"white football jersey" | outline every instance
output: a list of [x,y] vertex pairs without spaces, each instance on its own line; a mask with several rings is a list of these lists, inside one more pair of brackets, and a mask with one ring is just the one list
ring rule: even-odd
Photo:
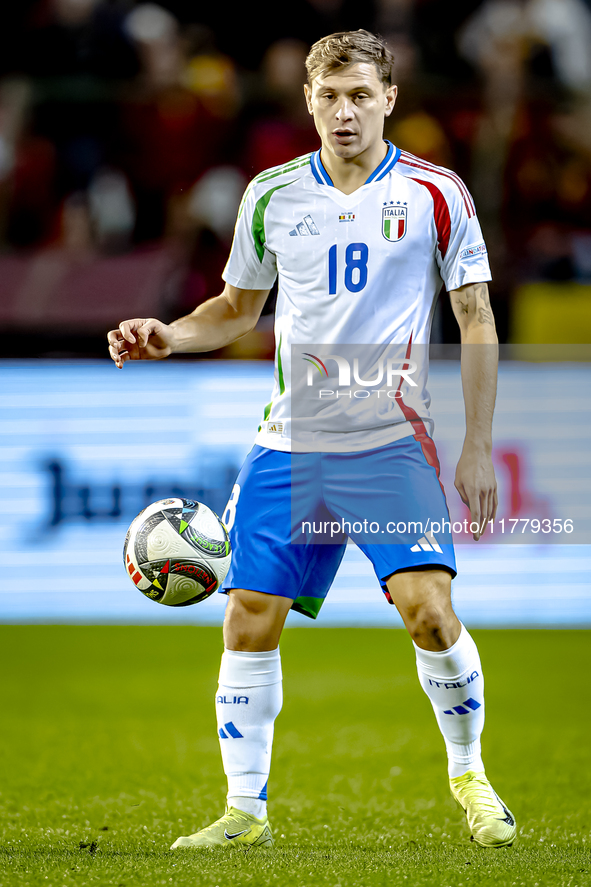
[[471,196],[461,179],[454,173],[402,151],[388,142],[386,156],[361,187],[348,196],[335,188],[317,152],[260,173],[249,185],[240,206],[232,249],[222,278],[227,282],[242,289],[269,289],[279,276],[275,325],[276,347],[274,390],[255,441],[259,445],[285,451],[357,451],[378,447],[422,430],[432,432],[427,388],[428,348],[433,312],[442,281],[448,291],[491,278],[487,254]]

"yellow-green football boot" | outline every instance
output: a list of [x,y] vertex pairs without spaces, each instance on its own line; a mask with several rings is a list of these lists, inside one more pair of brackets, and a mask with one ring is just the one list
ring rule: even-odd
[[255,847],[259,849],[269,849],[273,847],[274,842],[267,817],[259,819],[250,814],[234,808],[230,807],[223,816],[212,824],[192,835],[179,837],[172,845],[170,849],[187,848],[235,848],[245,850]]
[[512,845],[516,835],[516,827],[515,818],[493,789],[484,772],[469,771],[459,777],[450,779],[450,787],[452,795],[465,812],[472,834],[472,840],[484,847],[503,847]]

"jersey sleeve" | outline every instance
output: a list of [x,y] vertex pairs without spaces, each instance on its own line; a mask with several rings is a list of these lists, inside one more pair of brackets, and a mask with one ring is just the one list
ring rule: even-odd
[[467,284],[492,280],[487,250],[472,199],[464,184],[458,179],[461,187],[451,186],[446,197],[449,210],[449,239],[444,254],[438,249],[438,260],[442,279],[448,292]]
[[251,184],[245,193],[238,215],[231,250],[225,269],[222,274],[223,280],[232,285],[244,289],[258,289],[263,290],[271,288],[277,276],[276,257],[266,246],[264,222],[266,206],[261,207],[261,200],[256,200],[256,189]]

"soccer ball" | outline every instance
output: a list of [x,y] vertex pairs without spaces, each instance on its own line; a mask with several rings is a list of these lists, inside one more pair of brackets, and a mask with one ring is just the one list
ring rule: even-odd
[[146,597],[164,605],[178,607],[191,605],[204,600],[217,590],[228,572],[231,556],[227,530],[216,514],[206,505],[189,499],[171,498],[154,502],[137,515],[127,531],[123,552],[124,564],[133,583]]

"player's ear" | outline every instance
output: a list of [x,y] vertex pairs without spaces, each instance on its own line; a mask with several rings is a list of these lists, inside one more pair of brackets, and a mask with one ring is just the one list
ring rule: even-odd
[[313,116],[312,101],[312,91],[310,86],[307,82],[304,85],[304,91],[308,112]]
[[398,91],[397,85],[392,85],[385,91],[385,117],[390,116],[394,108],[396,102]]

